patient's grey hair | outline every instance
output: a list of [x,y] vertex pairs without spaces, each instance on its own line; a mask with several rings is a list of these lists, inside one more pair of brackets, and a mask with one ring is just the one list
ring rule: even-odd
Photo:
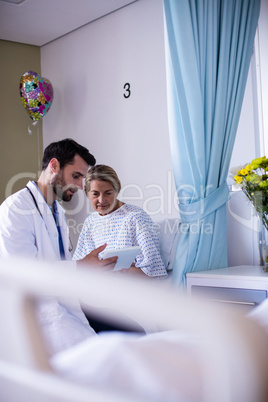
[[121,184],[117,174],[114,169],[109,166],[105,165],[95,165],[94,167],[90,168],[86,176],[84,190],[86,194],[87,195],[90,190],[90,185],[91,181],[96,180],[105,181],[110,183],[113,187],[116,192],[119,193],[121,189]]

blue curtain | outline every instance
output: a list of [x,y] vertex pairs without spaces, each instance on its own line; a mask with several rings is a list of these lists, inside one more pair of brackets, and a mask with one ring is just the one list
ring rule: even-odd
[[229,196],[226,180],[240,115],[260,9],[260,0],[163,0],[165,17],[166,33],[167,83],[169,129],[173,168],[179,204],[179,209],[181,220],[180,233],[173,273],[173,282],[177,285],[185,284],[185,274],[189,272],[227,267],[227,239],[226,206]]

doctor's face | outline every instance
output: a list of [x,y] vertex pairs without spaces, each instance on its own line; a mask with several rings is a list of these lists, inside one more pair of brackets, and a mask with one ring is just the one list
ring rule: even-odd
[[83,180],[87,173],[89,167],[87,163],[77,154],[74,158],[73,163],[67,165],[62,169],[60,169],[54,178],[51,183],[53,187],[53,190],[57,197],[64,201],[70,201],[77,190],[83,188]]

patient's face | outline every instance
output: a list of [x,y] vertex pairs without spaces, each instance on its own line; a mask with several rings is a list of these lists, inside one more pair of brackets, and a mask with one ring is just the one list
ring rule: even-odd
[[90,184],[90,189],[87,195],[90,200],[95,211],[96,211],[101,215],[106,215],[112,212],[117,209],[119,205],[119,201],[117,199],[118,194],[110,183],[106,181],[97,180],[93,180]]

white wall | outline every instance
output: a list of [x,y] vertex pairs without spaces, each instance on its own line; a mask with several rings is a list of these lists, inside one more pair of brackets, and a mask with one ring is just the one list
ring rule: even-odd
[[268,155],[268,92],[268,47],[267,41],[268,35],[268,0],[261,0],[261,12],[259,21],[258,38],[257,59],[256,63],[256,67],[258,71],[258,83],[257,81],[258,98],[260,107],[259,114],[260,130],[263,137],[263,154]]
[[[82,143],[95,155],[97,162],[110,165],[117,171],[122,183],[121,199],[139,205],[152,215],[159,218],[176,214],[173,198],[175,193],[172,172],[167,120],[166,103],[165,68],[162,0],[140,0],[43,47],[41,51],[42,75],[52,82],[54,89],[54,101],[51,109],[43,121],[44,139],[44,146],[55,140],[71,137]],[[75,217],[81,223],[89,211],[89,202],[85,203],[85,196],[80,193],[80,202],[75,201],[64,206],[70,211],[69,224],[73,225],[71,211],[75,206],[78,213]],[[131,96],[126,99],[123,95],[129,93],[123,88],[125,83],[130,83]]]
[[[230,193],[231,198],[227,204],[227,216],[228,222],[227,231],[228,262],[229,266],[233,266],[247,264],[258,264],[258,245],[257,220],[254,216],[254,211],[251,207],[245,195],[240,191]],[[236,139],[230,165],[230,168],[240,166],[248,163],[260,154],[259,130],[255,123],[257,112],[254,107],[255,75],[255,53],[252,58],[247,83]],[[233,179],[229,178],[227,180],[230,185],[234,184]]]
[[[249,162],[256,157],[268,155],[268,114],[264,112],[268,109],[268,49],[267,45],[268,31],[267,23],[268,19],[268,0],[261,0],[261,10],[248,79],[240,119],[238,130],[230,166],[231,167],[242,165]],[[259,264],[259,251],[258,247],[259,237],[258,229],[259,231],[258,221],[255,211],[244,194],[240,191],[231,193],[231,198],[228,204],[228,237],[227,241],[228,251],[228,262],[229,266],[248,264],[253,265]],[[228,183],[232,185],[233,181],[229,179]]]
[[[123,189],[121,199],[143,207],[154,219],[177,215],[169,142],[166,103],[165,66],[162,0],[140,0],[124,8],[84,27],[41,48],[42,75],[50,79],[54,88],[54,101],[51,109],[43,120],[44,147],[54,140],[71,137],[89,148],[96,158],[98,163],[105,163],[115,168],[122,182]],[[228,243],[229,265],[250,264],[258,261],[257,244],[257,235],[252,229],[251,209],[242,193],[232,194],[231,200],[228,205]],[[231,166],[242,164],[258,156],[260,151],[258,120],[258,111],[253,98],[261,95],[256,93],[256,68],[258,80],[260,75],[254,52]],[[67,209],[72,240],[75,245],[83,221],[91,209],[89,203],[81,191],[80,196],[63,206]],[[127,100],[123,95],[128,93],[123,89],[124,83],[130,83],[131,95]],[[262,16],[262,25],[259,29],[259,36],[263,39],[266,35],[263,25],[267,17]],[[258,41],[262,54],[265,42]],[[265,5],[264,10],[267,9],[267,0],[262,0]]]

